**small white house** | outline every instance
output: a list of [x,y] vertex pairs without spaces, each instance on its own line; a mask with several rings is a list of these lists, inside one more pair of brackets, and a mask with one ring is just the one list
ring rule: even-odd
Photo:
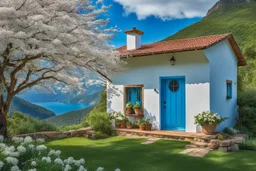
[[[234,126],[237,116],[237,72],[238,66],[245,66],[246,62],[234,38],[231,34],[226,34],[176,40],[164,41],[142,45],[141,40],[142,31],[133,28],[132,30],[124,31],[127,35],[127,45],[117,49],[120,52],[122,60],[126,62],[126,68],[121,72],[107,75],[110,80],[107,85],[115,88],[115,92],[108,92],[107,101],[107,108],[108,112],[120,112],[125,113],[125,106],[127,102],[140,103],[142,107],[142,117],[151,119],[154,129],[163,130],[177,130],[189,132],[200,132],[200,128],[194,124],[194,116],[203,111],[211,111],[216,112],[224,117],[230,118],[218,126],[217,130],[221,131],[226,127],[230,127]],[[126,115],[131,118],[136,118],[136,115]]]

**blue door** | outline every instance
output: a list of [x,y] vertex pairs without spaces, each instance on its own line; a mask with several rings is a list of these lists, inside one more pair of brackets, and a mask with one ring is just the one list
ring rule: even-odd
[[185,131],[185,77],[172,77],[165,79],[161,79],[161,129],[166,130],[176,130]]

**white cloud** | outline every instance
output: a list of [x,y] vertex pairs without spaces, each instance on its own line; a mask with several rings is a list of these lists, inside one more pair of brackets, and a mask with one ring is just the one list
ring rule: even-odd
[[128,15],[131,13],[135,13],[137,16],[139,20],[145,19],[146,18],[150,16],[154,16],[163,20],[178,19],[186,18],[201,17],[205,16],[207,12],[217,1],[218,0],[113,0],[116,2],[122,5],[125,11],[124,15]]

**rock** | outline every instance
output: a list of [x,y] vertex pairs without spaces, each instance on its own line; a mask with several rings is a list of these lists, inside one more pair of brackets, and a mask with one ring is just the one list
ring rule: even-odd
[[226,147],[220,147],[219,146],[218,151],[225,152],[229,151],[228,150],[228,148]]
[[240,151],[239,150],[239,145],[237,144],[233,144],[231,147],[231,151],[234,152]]
[[219,142],[220,147],[227,147],[231,145],[231,140],[224,140]]
[[234,137],[232,140],[233,144],[241,144],[245,139],[242,137]]
[[231,152],[229,151],[231,151],[231,146],[229,146],[228,148],[227,146],[227,151]]
[[208,145],[209,148],[212,149],[218,149],[219,147],[219,141],[217,140],[211,140],[209,144]]

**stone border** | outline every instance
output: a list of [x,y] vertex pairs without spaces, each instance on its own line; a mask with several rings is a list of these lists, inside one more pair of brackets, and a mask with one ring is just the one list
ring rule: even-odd
[[14,136],[17,137],[21,137],[26,138],[24,137],[29,136],[33,138],[34,139],[40,138],[44,138],[46,140],[53,140],[66,138],[73,137],[84,137],[92,139],[95,139],[95,132],[90,128],[83,128],[83,129],[67,131],[57,131],[41,132],[25,134]]

